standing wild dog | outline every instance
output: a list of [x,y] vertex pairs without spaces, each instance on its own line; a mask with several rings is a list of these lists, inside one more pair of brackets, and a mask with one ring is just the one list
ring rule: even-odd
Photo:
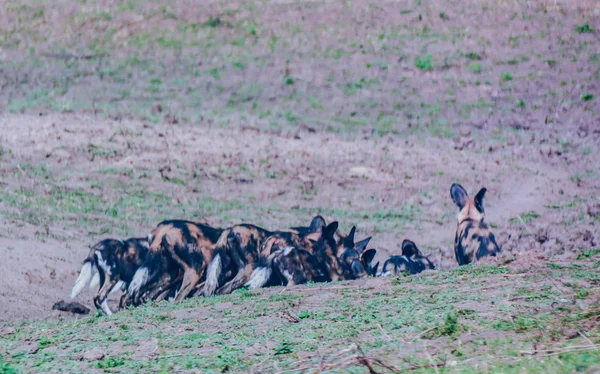
[[148,240],[140,238],[132,238],[124,241],[116,239],[106,239],[99,242],[92,247],[87,257],[84,261],[79,275],[75,283],[71,292],[71,298],[75,298],[89,282],[91,287],[100,286],[94,298],[95,307],[101,310],[107,315],[111,315],[112,313],[107,303],[107,297],[113,290],[117,290],[121,288],[125,289],[132,279],[135,273],[144,261],[148,250]]
[[219,239],[208,267],[206,281],[202,292],[205,297],[216,293],[227,294],[241,287],[248,282],[253,271],[258,267],[260,247],[268,237],[280,233],[284,235],[293,235],[306,236],[316,232],[325,225],[325,221],[321,216],[317,216],[312,219],[310,227],[297,227],[276,232],[271,232],[254,225],[244,224],[234,226],[224,231]]
[[149,235],[149,249],[147,257],[143,264],[137,271],[128,289],[129,302],[138,305],[144,293],[148,293],[150,299],[161,300],[165,298],[173,287],[179,283],[181,277],[181,286],[175,297],[175,301],[181,300],[191,293],[203,277],[208,262],[211,258],[216,244],[224,230],[193,222],[181,220],[168,220],[160,223]]
[[423,255],[418,248],[415,243],[409,240],[404,240],[402,244],[402,256],[391,256],[384,264],[380,276],[396,276],[400,274],[417,274],[427,269],[435,270],[435,267],[428,257]]
[[456,258],[459,265],[463,265],[468,264],[489,255],[494,256],[501,251],[497,243],[494,235],[489,227],[484,221],[484,209],[483,200],[486,192],[486,188],[481,189],[474,198],[469,198],[466,190],[458,184],[453,184],[450,189],[451,197],[460,210],[459,214],[454,246]]

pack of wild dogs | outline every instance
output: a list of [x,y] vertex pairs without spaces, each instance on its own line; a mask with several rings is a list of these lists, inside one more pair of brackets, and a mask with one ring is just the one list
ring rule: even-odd
[[[71,298],[75,298],[87,284],[98,289],[94,298],[94,305],[108,315],[113,314],[106,301],[110,293],[123,290],[118,309],[135,306],[150,300],[158,301],[169,299],[177,302],[188,297],[227,294],[243,287],[251,289],[281,285],[290,286],[311,282],[326,282],[357,279],[370,276],[396,276],[402,274],[416,274],[428,269],[435,269],[434,264],[422,253],[414,242],[404,239],[400,255],[390,256],[379,270],[379,262],[372,264],[377,250],[367,248],[371,237],[356,241],[354,226],[347,235],[338,231],[338,222],[327,223],[323,217],[315,216],[307,227],[295,227],[272,231],[250,224],[240,224],[225,229],[183,220],[167,220],[162,222],[145,238],[105,239],[93,246],[85,260],[71,293]],[[472,199],[461,185],[453,184],[450,190],[452,199],[459,209],[457,229],[454,244],[456,259],[459,265],[468,264],[488,255],[495,256],[500,250],[493,234],[485,222],[483,201],[486,189],[481,189]]]

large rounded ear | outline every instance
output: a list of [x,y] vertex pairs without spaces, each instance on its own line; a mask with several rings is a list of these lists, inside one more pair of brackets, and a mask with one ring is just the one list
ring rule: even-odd
[[326,227],[326,222],[324,218],[322,216],[318,215],[312,219],[312,220],[309,227],[309,231],[314,233],[320,231],[325,225]]
[[370,270],[370,275],[374,277],[377,276],[378,268],[380,263],[378,261]]
[[405,239],[402,243],[402,255],[408,258],[415,256],[419,254],[419,251],[415,243],[407,239]]
[[484,209],[483,200],[487,190],[486,188],[482,188],[477,194],[474,199],[475,206],[477,210],[481,213],[484,213]]
[[361,259],[363,263],[369,266],[376,254],[376,250],[374,249],[370,249],[361,254]]
[[350,232],[346,238],[347,239],[345,239],[347,243],[352,243],[352,245],[354,244],[354,240],[356,228],[356,226],[353,226],[350,231]]
[[366,248],[368,244],[372,237],[368,237],[368,238],[362,240],[354,244],[354,249],[360,253],[362,253]]
[[334,237],[334,235],[337,231],[339,225],[337,221],[334,221],[323,229],[323,237],[326,238],[330,238],[335,240]]
[[467,192],[461,185],[457,184],[453,184],[450,190],[451,196],[455,204],[461,209],[465,206],[468,198],[468,196]]

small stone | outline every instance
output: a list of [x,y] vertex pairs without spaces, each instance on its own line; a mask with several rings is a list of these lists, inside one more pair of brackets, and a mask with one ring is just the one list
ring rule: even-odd
[[103,350],[100,348],[93,348],[92,350],[88,351],[83,354],[83,359],[87,361],[97,361],[103,359],[105,355],[104,354]]

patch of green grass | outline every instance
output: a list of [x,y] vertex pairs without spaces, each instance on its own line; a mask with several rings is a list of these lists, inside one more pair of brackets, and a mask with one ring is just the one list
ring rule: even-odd
[[584,101],[590,101],[594,99],[594,94],[590,93],[585,93],[581,95],[581,100]]
[[529,211],[520,215],[521,218],[521,219],[519,219],[519,217],[514,217],[509,219],[509,222],[513,224],[517,224],[521,222],[521,220],[522,219],[524,223],[529,223],[535,219],[539,218],[540,216],[537,212],[533,211]]
[[443,324],[436,327],[424,333],[422,336],[425,339],[435,339],[444,336],[448,336],[452,338],[457,338],[462,332],[466,330],[465,326],[458,322],[458,317],[459,317],[458,313],[448,313],[445,318]]
[[482,70],[481,63],[471,63],[469,67],[471,71],[472,72],[477,74],[481,73]]
[[469,53],[464,53],[463,56],[470,60],[475,61],[480,61],[482,60],[482,56],[477,53],[473,52],[467,52]]
[[575,31],[578,33],[593,33],[596,31],[591,27],[588,25],[590,24],[583,24],[575,27]]
[[513,79],[513,77],[511,73],[502,72],[500,78],[502,82],[512,81]]
[[427,71],[432,70],[433,70],[433,58],[431,54],[428,54],[424,56],[420,56],[415,59],[415,65],[418,69]]
[[591,258],[599,254],[600,254],[600,248],[595,247],[595,248],[586,249],[582,249],[579,253],[577,257],[578,260]]

